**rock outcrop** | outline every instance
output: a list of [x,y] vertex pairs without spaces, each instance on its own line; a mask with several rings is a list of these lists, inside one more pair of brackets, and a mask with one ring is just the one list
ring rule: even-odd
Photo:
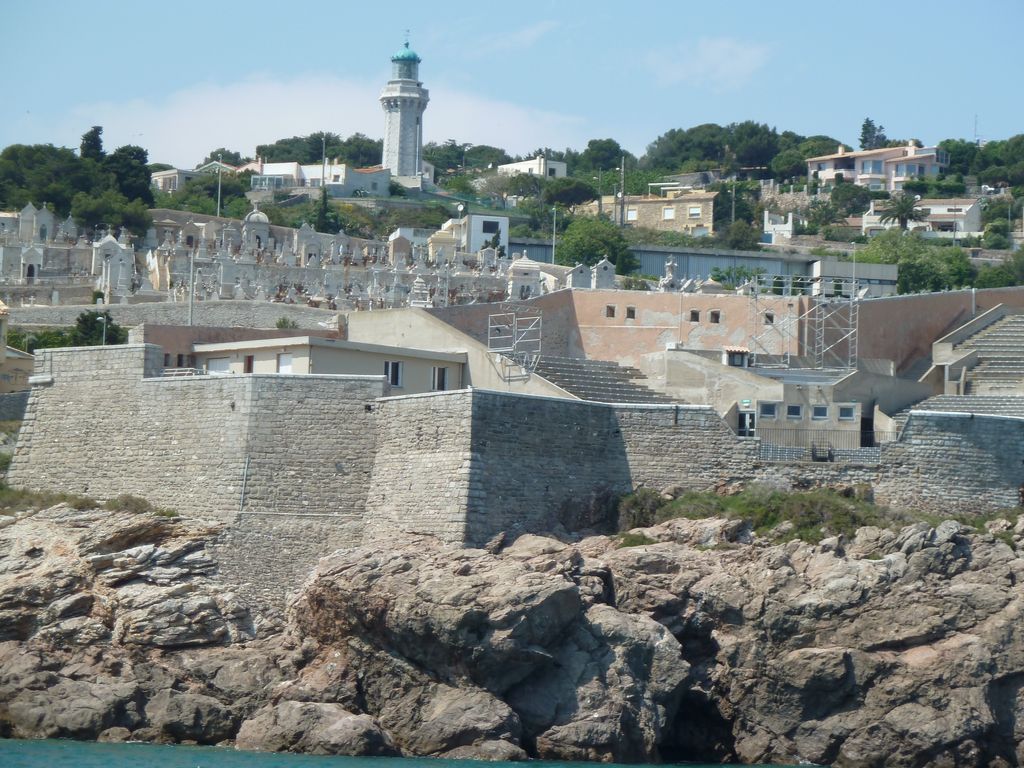
[[994,521],[982,535],[951,521],[888,530],[862,527],[853,539],[775,544],[760,539],[735,520],[677,520],[640,531],[651,544],[621,548],[613,537],[592,537],[571,543],[530,535],[484,550],[462,549],[422,538],[338,551],[320,562],[279,624],[256,617],[217,582],[216,565],[205,549],[218,527],[166,518],[57,506],[0,527],[0,736],[225,743],[248,749],[328,754],[419,755],[507,760],[528,757],[593,761],[726,760],[871,766],[988,766],[1024,764],[1024,665],[1022,521]]

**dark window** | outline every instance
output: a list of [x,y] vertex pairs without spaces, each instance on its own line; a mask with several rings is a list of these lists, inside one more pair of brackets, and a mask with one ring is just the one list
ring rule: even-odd
[[709,313],[709,322],[713,324],[719,324],[721,319],[721,314],[719,310],[711,310]]
[[700,310],[690,310],[690,322],[700,322]]
[[787,418],[792,419],[802,419],[802,405],[786,405],[786,412]]
[[775,317],[773,312],[765,312],[764,317],[764,325],[773,325]]
[[854,420],[855,416],[855,406],[840,406],[839,411],[839,420]]
[[177,367],[182,369],[185,365],[185,356],[182,354],[177,354]]
[[165,368],[171,367],[171,357],[169,353],[164,353],[164,359],[163,364]]
[[486,220],[482,222],[482,232],[485,234],[496,234],[499,230],[499,223],[496,221],[490,220]]
[[760,403],[759,408],[761,418],[770,418],[772,419],[776,418],[777,408],[776,403]]
[[253,373],[254,369],[254,355],[246,355],[244,358],[244,373]]
[[384,366],[384,373],[391,385],[395,387],[402,387],[402,361],[385,361]]
[[433,372],[433,389],[436,391],[443,391],[447,389],[447,367],[434,367]]
[[626,319],[636,319],[636,308],[632,306],[627,306],[626,311]]
[[616,307],[613,305],[607,305],[606,307],[605,314],[606,318],[614,318],[616,315]]
[[817,420],[823,420],[828,418],[828,407],[823,405],[816,405],[812,407],[812,419]]

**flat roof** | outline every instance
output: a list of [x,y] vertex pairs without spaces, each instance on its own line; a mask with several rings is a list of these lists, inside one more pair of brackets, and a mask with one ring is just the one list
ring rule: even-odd
[[851,375],[856,369],[828,369],[752,367],[745,370],[751,373],[780,381],[784,383],[818,385],[834,385]]
[[379,354],[462,363],[467,362],[467,354],[463,351],[445,352],[365,343],[311,336],[295,336],[279,338],[261,339],[216,343],[198,343],[193,345],[193,350],[197,353],[228,352],[289,346],[305,346]]

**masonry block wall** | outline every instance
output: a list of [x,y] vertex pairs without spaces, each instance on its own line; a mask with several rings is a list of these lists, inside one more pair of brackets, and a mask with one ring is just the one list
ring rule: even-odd
[[602,494],[628,491],[630,487],[626,445],[617,424],[614,409],[603,404],[473,390],[472,405],[472,470],[469,477],[469,501],[467,510],[466,543],[480,546],[499,531],[550,531],[558,521],[570,528],[588,527],[592,506],[600,506]]
[[444,540],[457,542],[465,540],[471,466],[472,391],[455,391],[390,398],[375,403],[377,438],[377,446],[373,466],[371,488],[366,506],[366,539],[379,538],[398,532],[433,534]]
[[238,504],[247,413],[246,382],[241,379],[195,380],[150,378],[161,372],[161,349],[146,345],[43,350],[36,357],[34,384],[7,479],[14,486],[76,493],[106,499],[126,492],[143,496],[158,504],[201,516],[225,518]]

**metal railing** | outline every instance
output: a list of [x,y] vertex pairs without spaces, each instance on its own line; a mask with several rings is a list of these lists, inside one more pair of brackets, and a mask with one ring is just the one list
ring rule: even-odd
[[880,459],[881,445],[897,440],[898,432],[877,430],[869,431],[850,429],[763,428],[759,427],[754,432],[760,439],[759,459],[766,461],[866,462],[877,463]]

